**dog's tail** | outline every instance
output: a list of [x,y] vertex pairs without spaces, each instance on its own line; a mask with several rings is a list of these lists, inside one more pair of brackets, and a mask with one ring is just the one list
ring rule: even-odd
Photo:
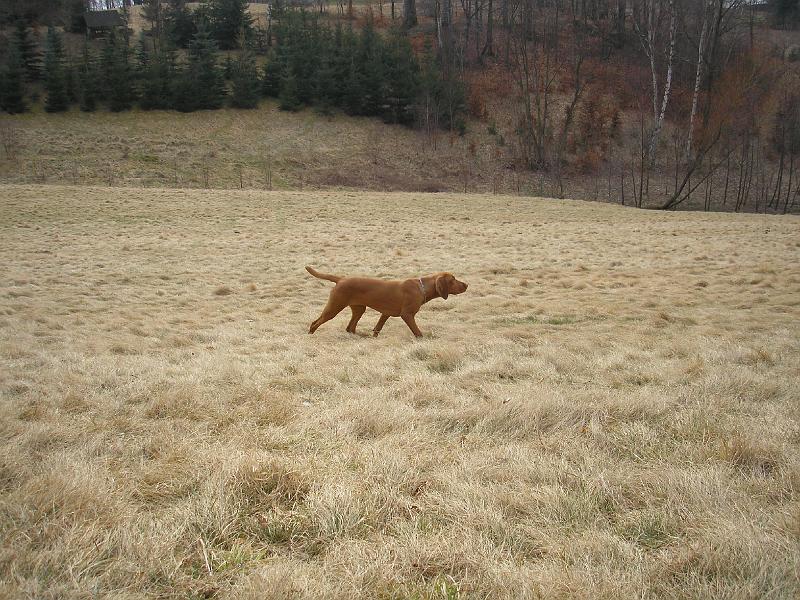
[[324,274],[317,271],[310,266],[306,266],[305,269],[313,276],[317,278],[326,280],[337,283],[344,277],[328,274]]

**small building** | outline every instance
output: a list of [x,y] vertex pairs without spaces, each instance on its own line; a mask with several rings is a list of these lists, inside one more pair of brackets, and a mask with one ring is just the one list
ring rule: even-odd
[[124,27],[126,24],[122,14],[116,10],[102,10],[98,11],[89,11],[85,13],[84,17],[88,34],[94,36],[101,36],[107,34],[113,29],[120,27]]

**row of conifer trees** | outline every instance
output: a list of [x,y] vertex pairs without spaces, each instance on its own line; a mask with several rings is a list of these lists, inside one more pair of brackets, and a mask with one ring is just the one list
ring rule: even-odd
[[38,62],[23,30],[17,30],[0,77],[0,108],[13,114],[28,109],[33,90],[43,89],[47,112],[65,111],[77,103],[82,111],[93,111],[103,106],[112,111],[123,111],[138,106],[144,110],[165,109],[185,112],[229,106],[254,109],[262,97],[277,97],[281,109],[294,111],[312,105],[326,112],[337,108],[349,114],[381,117],[388,122],[412,125],[422,113],[444,128],[463,127],[460,116],[465,101],[462,82],[445,77],[435,54],[428,47],[421,57],[416,56],[407,38],[396,30],[382,35],[369,22],[357,32],[350,26],[324,24],[315,13],[288,9],[275,16],[272,43],[262,68],[255,53],[242,35],[241,50],[229,53],[224,61],[208,28],[201,21],[186,50],[176,50],[168,40],[142,36],[132,44],[124,31],[113,31],[97,51],[86,42],[79,56],[66,54],[61,33],[51,27],[47,33],[43,63]]

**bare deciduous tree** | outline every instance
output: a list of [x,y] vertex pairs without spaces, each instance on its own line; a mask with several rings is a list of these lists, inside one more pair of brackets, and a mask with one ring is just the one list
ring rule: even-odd
[[[648,145],[648,158],[651,169],[655,161],[657,146],[669,103],[672,88],[678,15],[676,1],[668,0],[665,7],[661,0],[642,0],[634,26],[645,54],[649,60],[652,84],[653,122]],[[659,59],[662,52],[665,56],[666,63],[663,67],[663,90],[658,82],[661,77]],[[666,38],[663,42],[665,22],[667,30]]]
[[403,26],[406,30],[416,26],[418,22],[416,8],[416,0],[403,0],[404,11],[404,15]]

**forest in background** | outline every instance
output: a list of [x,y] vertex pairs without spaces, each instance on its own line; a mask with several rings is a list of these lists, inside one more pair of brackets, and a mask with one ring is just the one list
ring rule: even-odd
[[62,31],[80,31],[83,2],[45,3],[9,3],[4,16],[2,106],[10,113],[44,103],[46,110],[63,110],[76,103],[84,110],[129,108],[193,110],[223,106],[255,107],[262,96],[275,96],[286,111],[312,105],[321,111],[373,116],[415,127],[433,139],[443,130],[462,136],[468,128],[486,128],[500,162],[541,175],[542,190],[563,198],[567,181],[588,177],[607,190],[608,199],[637,206],[670,209],[688,205],[708,209],[790,212],[800,204],[800,98],[798,82],[798,1],[788,0],[763,3],[720,0],[523,0],[478,0],[389,3],[310,3],[300,6],[273,5],[268,20],[255,22],[241,0],[216,0],[197,5],[175,0],[147,0],[143,9],[148,27],[139,36],[127,29],[65,48]]

